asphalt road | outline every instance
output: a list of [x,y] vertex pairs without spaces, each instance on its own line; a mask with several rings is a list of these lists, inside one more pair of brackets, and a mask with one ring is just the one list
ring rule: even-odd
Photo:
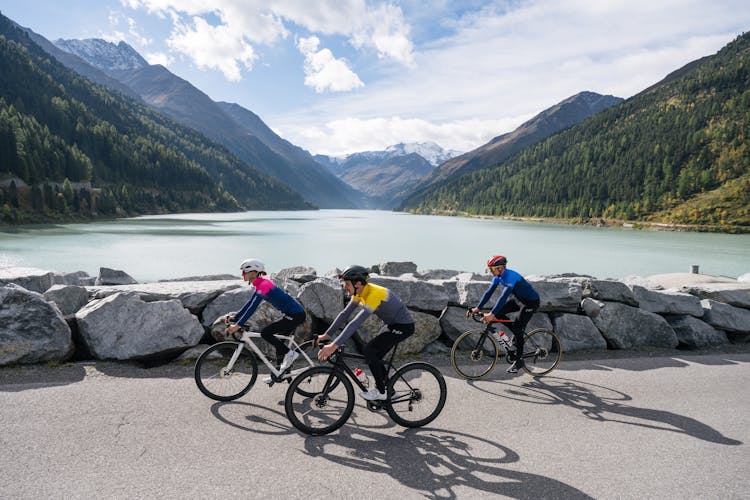
[[310,437],[295,431],[283,413],[284,385],[268,388],[261,383],[236,402],[219,403],[206,398],[195,387],[190,366],[172,365],[149,369],[114,363],[98,363],[0,369],[0,499],[101,498],[425,498],[749,498],[750,483],[750,353],[734,353],[564,361],[549,377],[509,376],[499,367],[491,379],[471,384],[456,377],[448,364],[440,364],[448,385],[448,400],[442,415],[427,428],[407,430],[392,423],[385,413],[371,413],[359,401],[352,418],[343,428],[328,436]]

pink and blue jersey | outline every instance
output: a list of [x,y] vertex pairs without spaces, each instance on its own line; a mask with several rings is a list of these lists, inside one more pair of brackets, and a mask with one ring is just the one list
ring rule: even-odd
[[236,315],[237,319],[237,324],[242,325],[249,319],[263,300],[267,301],[273,306],[285,315],[293,315],[304,311],[302,305],[285,291],[276,285],[269,279],[259,275],[252,283],[256,290],[248,301]]

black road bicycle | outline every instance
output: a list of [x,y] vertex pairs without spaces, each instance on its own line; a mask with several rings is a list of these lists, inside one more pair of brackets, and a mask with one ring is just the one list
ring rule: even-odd
[[[473,329],[465,332],[456,339],[452,347],[450,356],[452,365],[456,371],[461,377],[472,380],[480,379],[488,374],[496,365],[500,351],[504,351],[506,361],[511,364],[516,360],[517,354],[514,344],[503,331],[499,332],[494,324],[501,323],[510,328],[514,321],[506,317],[493,321],[481,329]],[[523,370],[533,376],[542,376],[547,374],[555,368],[562,357],[562,347],[558,336],[551,330],[544,328],[538,328],[524,334],[524,351],[521,356],[525,364]],[[476,312],[471,315],[475,321],[480,322],[483,316],[481,312]]]
[[[310,368],[297,375],[288,388],[285,399],[285,411],[293,426],[306,434],[319,435],[331,433],[343,425],[354,411],[355,395],[352,380],[363,392],[368,389],[356,376],[345,360],[350,359],[365,360],[363,355],[346,352],[343,346],[328,358],[330,365]],[[367,408],[374,412],[385,409],[390,417],[398,424],[407,427],[420,427],[432,422],[443,410],[447,393],[445,380],[439,370],[430,364],[423,362],[412,362],[397,368],[393,364],[396,348],[394,348],[387,364],[387,372],[390,376],[387,383],[387,401],[367,401]]]

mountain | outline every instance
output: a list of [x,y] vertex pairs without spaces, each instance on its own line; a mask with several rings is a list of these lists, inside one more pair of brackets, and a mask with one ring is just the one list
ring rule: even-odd
[[259,170],[284,182],[300,193],[306,200],[322,208],[357,208],[363,205],[363,195],[350,187],[313,160],[310,154],[281,138],[267,127],[258,116],[236,104],[217,103],[187,81],[178,77],[160,65],[150,65],[131,47],[123,41],[116,45],[99,39],[81,40],[56,40],[55,44],[60,49],[77,56],[127,87],[145,102],[173,119],[198,131],[235,153],[240,159]]
[[288,187],[250,167],[224,148],[211,142],[202,135],[167,118],[140,102],[96,84],[64,66],[35,43],[27,32],[0,14],[0,126],[0,219],[7,223],[167,212],[257,209],[303,209],[312,207]]
[[750,232],[750,148],[750,32],[739,37],[715,54],[690,63],[638,94],[542,141],[531,145],[499,164],[448,181],[410,206],[416,212],[456,211],[464,213],[526,217],[544,217],[582,220],[599,219],[685,225],[694,229],[739,232]]
[[417,185],[430,175],[437,164],[460,153],[455,151],[446,151],[432,141],[421,143],[402,143],[390,146],[385,151],[370,151],[354,153],[343,157],[331,157],[324,155],[315,155],[315,160],[326,167],[343,181],[371,197],[375,208],[392,208]]
[[442,183],[449,179],[486,167],[498,164],[526,147],[580,122],[588,117],[623,101],[621,98],[585,91],[570,97],[540,113],[511,132],[496,137],[486,144],[474,150],[445,161],[404,201],[404,206],[414,206],[422,199],[429,196]]

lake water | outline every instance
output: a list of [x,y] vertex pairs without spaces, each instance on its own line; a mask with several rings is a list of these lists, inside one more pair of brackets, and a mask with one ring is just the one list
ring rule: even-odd
[[509,267],[527,275],[555,274],[570,272],[607,278],[689,271],[692,265],[699,265],[701,273],[735,277],[750,272],[750,235],[646,231],[473,218],[424,216],[382,211],[322,210],[318,211],[252,212],[228,214],[189,214],[140,217],[82,224],[31,226],[0,230],[0,265],[13,265],[69,272],[83,270],[96,277],[100,267],[121,269],[140,281],[225,273],[238,274],[239,263],[246,257],[255,257],[265,261],[269,272],[296,265],[312,266],[321,274],[331,269],[356,263],[368,266],[387,261],[413,261],[423,270],[439,268],[483,272],[486,259],[495,254],[505,254],[509,260]]

